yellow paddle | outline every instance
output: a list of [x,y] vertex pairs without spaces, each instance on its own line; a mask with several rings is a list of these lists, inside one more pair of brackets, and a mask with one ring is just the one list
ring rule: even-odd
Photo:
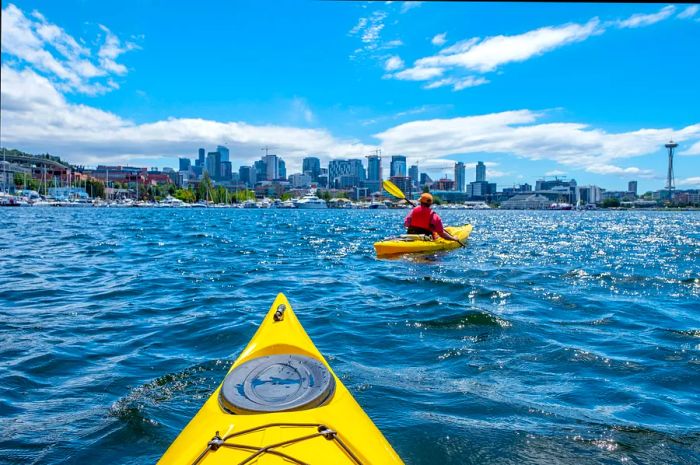
[[[383,180],[383,186],[386,191],[393,196],[406,201],[411,205],[415,207],[416,205],[415,203],[408,199],[405,195],[394,183],[389,180]],[[458,239],[456,240],[463,248],[466,245]]]
[[390,180],[383,180],[383,186],[386,191],[393,196],[406,201],[415,208],[416,204],[410,200],[406,198],[405,194]]

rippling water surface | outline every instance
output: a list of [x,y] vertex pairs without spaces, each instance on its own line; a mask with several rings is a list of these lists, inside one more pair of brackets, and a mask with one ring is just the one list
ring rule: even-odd
[[220,382],[232,362],[253,333],[278,292],[285,292],[307,331],[349,389],[408,464],[485,464],[700,463],[700,214],[655,212],[497,212],[441,211],[447,224],[474,223],[467,248],[435,255],[389,260],[377,260],[371,243],[398,231],[405,211],[339,211],[21,208],[0,210],[0,463],[154,463]]

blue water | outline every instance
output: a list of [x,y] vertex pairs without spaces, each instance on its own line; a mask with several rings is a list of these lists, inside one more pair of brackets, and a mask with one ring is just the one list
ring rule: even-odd
[[404,211],[343,211],[16,208],[0,210],[0,462],[11,464],[154,463],[220,382],[228,368],[253,333],[278,292],[285,292],[308,332],[350,390],[407,464],[595,464],[700,464],[700,215],[696,212],[521,212],[441,211],[446,224],[474,223],[467,248],[440,254],[394,260],[377,260],[371,243],[398,231]]

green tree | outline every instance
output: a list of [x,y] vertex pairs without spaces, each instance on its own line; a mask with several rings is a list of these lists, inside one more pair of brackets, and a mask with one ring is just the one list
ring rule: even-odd
[[209,176],[208,172],[205,171],[201,181],[197,187],[197,191],[196,192],[197,196],[197,200],[211,200],[211,193],[213,185]]
[[428,185],[424,185],[422,189],[423,194],[424,193],[428,193],[430,192],[429,187]]
[[604,200],[602,204],[603,208],[610,208],[619,207],[620,205],[620,200],[616,198],[608,198]]
[[100,198],[105,198],[105,185],[101,181],[93,179],[88,179],[86,182],[86,191],[90,197],[95,198],[99,197]]
[[187,189],[176,189],[173,195],[174,197],[187,203],[192,203],[196,201],[196,196],[193,190]]

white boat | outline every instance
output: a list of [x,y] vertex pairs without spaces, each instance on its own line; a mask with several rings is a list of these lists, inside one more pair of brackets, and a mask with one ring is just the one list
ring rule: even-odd
[[309,193],[296,202],[297,208],[306,209],[324,209],[328,208],[326,201],[316,196],[315,193]]
[[257,203],[255,201],[251,200],[244,201],[243,208],[259,208]]

